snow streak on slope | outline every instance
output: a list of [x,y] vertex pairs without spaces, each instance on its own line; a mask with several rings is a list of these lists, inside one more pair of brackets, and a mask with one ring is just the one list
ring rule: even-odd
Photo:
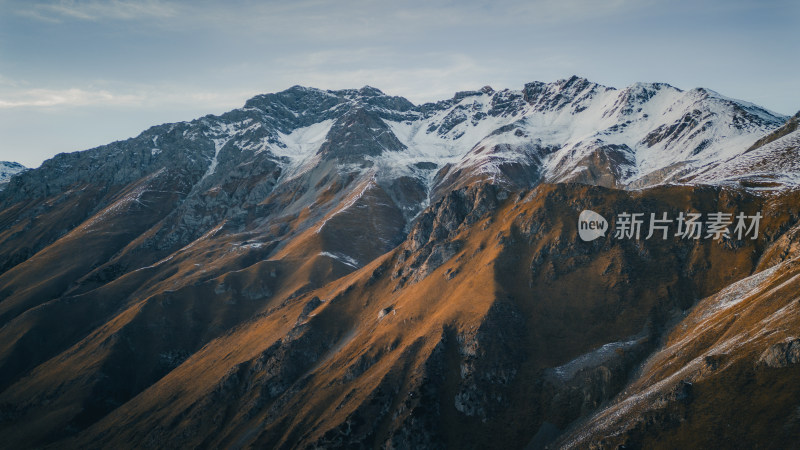
[[213,174],[216,170],[219,154],[223,147],[235,136],[236,128],[236,124],[230,124],[222,123],[213,129],[213,134],[210,135],[215,147],[214,154],[211,160],[208,168],[201,181]]

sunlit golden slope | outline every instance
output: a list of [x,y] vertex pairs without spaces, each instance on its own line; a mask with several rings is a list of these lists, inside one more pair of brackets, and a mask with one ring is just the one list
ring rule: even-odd
[[[305,446],[518,447],[590,414],[621,391],[638,363],[659,347],[660,337],[694,302],[752,274],[765,250],[798,218],[796,193],[769,198],[715,188],[667,187],[632,193],[579,185],[543,185],[530,192],[510,192],[493,185],[478,185],[448,194],[422,214],[402,245],[357,270],[323,252],[336,252],[325,240],[327,226],[332,233],[366,222],[352,208],[338,225],[329,215],[285,241],[254,248],[224,226],[154,267],[133,271],[89,291],[22,314],[2,328],[5,361],[15,361],[33,338],[46,341],[60,319],[69,318],[73,332],[28,374],[11,384],[0,396],[7,425],[1,431],[13,445],[26,446],[52,442],[55,447],[117,446]],[[586,208],[611,216],[615,211],[676,212],[685,210],[765,212],[761,239],[733,243],[671,240],[622,241],[607,237],[587,244],[577,239],[576,215]],[[607,343],[622,343],[610,354],[595,352]]]

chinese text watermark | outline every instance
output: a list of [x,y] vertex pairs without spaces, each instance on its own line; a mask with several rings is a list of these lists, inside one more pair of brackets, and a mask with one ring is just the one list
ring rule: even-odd
[[[665,212],[659,214],[653,213],[635,213],[623,212],[616,215],[614,222],[615,226],[613,237],[617,239],[660,239],[665,240],[672,236],[684,239],[711,239],[715,240],[726,239],[757,239],[762,216],[760,212],[750,215],[740,212],[736,214],[732,213],[714,212],[705,214],[689,212],[681,212],[675,217],[671,217]],[[585,241],[591,241],[606,234],[609,228],[608,223],[604,217],[592,210],[583,210],[578,219],[578,230],[580,238]]]

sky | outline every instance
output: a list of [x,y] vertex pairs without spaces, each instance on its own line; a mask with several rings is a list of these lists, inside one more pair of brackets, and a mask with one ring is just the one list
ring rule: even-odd
[[483,87],[520,89],[527,81],[555,81],[576,74],[605,85],[621,88],[635,82],[665,82],[682,89],[707,87],[729,97],[746,100],[787,115],[800,110],[799,80],[800,4],[797,0],[547,0],[443,1],[313,0],[275,1],[231,0],[224,2],[201,0],[0,0],[0,158],[36,167],[57,153],[81,150],[134,136],[152,125],[187,120],[236,108],[256,94],[280,91],[297,84],[327,89],[356,88],[369,85],[418,103],[450,98],[457,91]]

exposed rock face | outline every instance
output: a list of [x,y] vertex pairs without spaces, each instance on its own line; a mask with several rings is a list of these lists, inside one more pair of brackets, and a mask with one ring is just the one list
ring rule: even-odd
[[460,366],[461,381],[454,399],[455,409],[466,416],[475,417],[485,422],[505,408],[513,391],[509,389],[525,359],[525,353],[518,344],[524,340],[526,331],[524,318],[513,302],[497,302],[492,305],[477,330],[467,332],[458,335],[459,353],[462,359]]
[[785,342],[772,345],[759,357],[759,362],[769,367],[775,368],[780,367],[786,367],[800,363],[800,339],[792,338]]
[[[778,128],[785,118],[701,89],[685,92],[663,84],[638,84],[620,91],[574,77],[554,83],[530,83],[521,91],[485,89],[457,93],[452,99],[418,106],[370,87],[332,92],[300,87],[251,98],[241,110],[152,128],[137,137],[82,152],[59,155],[38,168],[14,176],[0,195],[0,437],[9,447],[43,447],[494,448],[555,445],[648,445],[664,436],[681,440],[706,426],[704,411],[719,410],[713,388],[718,385],[731,421],[750,408],[728,393],[789,392],[776,400],[776,413],[791,417],[791,380],[797,365],[797,303],[793,303],[800,210],[792,154],[796,130],[746,152],[753,141]],[[676,215],[688,211],[763,214],[758,239],[615,239],[611,232],[589,243],[578,239],[577,216],[586,208],[610,218],[621,211]],[[765,421],[751,439],[720,430],[715,442],[758,444],[762,436],[793,437],[795,421],[784,419],[779,432]],[[772,186],[747,187],[727,168],[760,167],[759,177],[778,179]],[[652,187],[666,180],[686,183]]]
[[362,107],[357,107],[344,115],[335,122],[321,147],[317,153],[325,158],[338,160],[343,163],[356,163],[364,161],[365,156],[379,156],[385,151],[399,151],[406,148],[391,132],[390,128],[386,124],[377,114]]

